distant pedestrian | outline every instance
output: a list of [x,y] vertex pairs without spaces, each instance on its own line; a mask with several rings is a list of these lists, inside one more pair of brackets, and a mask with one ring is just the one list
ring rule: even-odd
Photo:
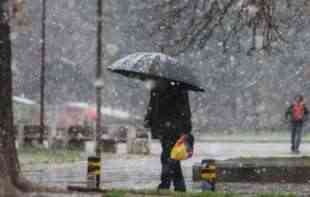
[[191,123],[191,114],[188,95],[188,91],[181,88],[177,85],[164,80],[158,80],[151,92],[150,102],[148,108],[148,112],[145,118],[146,127],[151,128],[152,136],[159,138],[162,146],[161,161],[162,168],[161,175],[161,182],[158,187],[158,189],[169,189],[172,182],[174,185],[174,189],[177,191],[185,192],[186,188],[181,166],[181,162],[170,158],[172,149],[180,137],[184,135],[191,136],[190,133],[192,128]]
[[285,114],[286,121],[290,120],[291,128],[291,151],[294,153],[299,153],[299,147],[301,142],[302,134],[302,130],[304,122],[308,119],[308,115],[309,111],[304,102],[304,99],[302,95],[297,95],[299,96],[296,96],[294,101],[288,108]]

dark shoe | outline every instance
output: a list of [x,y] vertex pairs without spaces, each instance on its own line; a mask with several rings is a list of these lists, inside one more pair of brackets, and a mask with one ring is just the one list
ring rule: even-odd
[[169,190],[170,187],[161,183],[161,184],[158,185],[157,190],[157,191],[164,190]]
[[301,152],[299,150],[295,149],[291,151],[293,152],[291,153],[295,154],[299,154]]
[[175,191],[178,192],[186,192],[186,189],[184,188],[175,188]]
[[180,180],[176,182],[174,182],[174,190],[177,192],[186,192],[186,186],[184,180]]
[[158,185],[157,189],[157,193],[161,194],[162,193],[166,193],[168,191],[169,193],[170,189],[168,188],[159,187]]
[[291,152],[295,152],[296,148],[293,146],[291,146]]

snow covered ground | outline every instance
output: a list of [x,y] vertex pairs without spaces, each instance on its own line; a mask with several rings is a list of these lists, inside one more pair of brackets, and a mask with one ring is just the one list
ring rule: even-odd
[[[101,179],[103,187],[108,188],[152,189],[154,189],[159,182],[160,172],[160,164],[159,157],[161,149],[159,143],[155,141],[152,144],[152,154],[147,156],[139,155],[130,155],[126,154],[126,144],[119,144],[117,154],[102,154],[102,175]],[[301,155],[295,155],[290,153],[290,147],[289,143],[257,143],[215,142],[197,142],[195,146],[195,153],[193,158],[186,161],[182,162],[184,175],[187,183],[188,189],[195,190],[196,186],[192,184],[192,165],[206,158],[225,159],[239,157],[291,157],[310,156],[310,144],[308,143],[301,145]],[[35,182],[52,185],[56,185],[65,187],[68,185],[85,185],[87,164],[86,161],[86,154],[85,157],[85,161],[53,165],[47,164],[42,164],[32,165],[29,169],[31,170],[24,174]],[[228,190],[226,186],[222,186],[222,190]]]

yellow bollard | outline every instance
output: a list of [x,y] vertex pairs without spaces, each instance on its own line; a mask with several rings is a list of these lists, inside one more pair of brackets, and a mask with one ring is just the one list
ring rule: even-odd
[[207,159],[208,160],[203,160],[201,164],[202,164],[201,172],[202,184],[202,190],[205,191],[212,190],[210,191],[215,191],[216,179],[216,167],[215,160]]
[[90,188],[97,188],[97,190],[100,186],[100,182],[101,166],[101,158],[99,157],[95,157],[95,156],[93,157],[88,157],[87,177],[87,187]]

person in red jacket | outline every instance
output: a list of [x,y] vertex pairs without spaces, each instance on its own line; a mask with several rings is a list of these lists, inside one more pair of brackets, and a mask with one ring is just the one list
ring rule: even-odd
[[308,115],[309,111],[304,102],[304,99],[302,95],[298,95],[297,97],[296,95],[294,102],[288,108],[286,112],[285,117],[287,121],[288,121],[290,117],[291,129],[291,151],[294,153],[299,153],[299,147],[301,142],[303,123],[308,119]]

